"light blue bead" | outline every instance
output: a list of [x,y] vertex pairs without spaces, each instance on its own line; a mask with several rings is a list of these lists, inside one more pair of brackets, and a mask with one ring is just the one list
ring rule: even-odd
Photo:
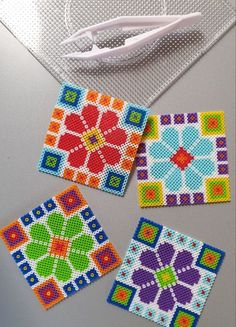
[[168,162],[158,162],[153,164],[151,168],[151,175],[155,177],[156,179],[160,179],[164,178],[166,174],[170,171],[170,169],[174,167],[174,165],[173,163],[169,161],[170,162],[166,161]]
[[213,150],[213,145],[211,141],[207,139],[201,139],[193,149],[191,150],[191,154],[194,156],[202,156],[211,154],[211,153]]
[[187,187],[191,189],[191,190],[195,190],[199,189],[202,185],[203,181],[202,177],[198,174],[192,169],[190,167],[185,169],[185,175],[186,183]]
[[151,145],[149,150],[152,157],[159,159],[170,158],[172,154],[172,152],[165,147],[161,142],[156,142]]
[[182,184],[182,175],[180,169],[176,168],[170,175],[167,179],[166,182],[166,187],[171,191],[175,192],[179,190],[181,188]]
[[194,143],[195,142],[196,142],[199,137],[199,132],[196,128],[192,126],[187,126],[183,131],[182,135],[183,145],[184,149],[188,150]]
[[162,134],[162,140],[167,144],[175,151],[177,151],[179,147],[179,135],[178,131],[174,128],[167,128]]
[[201,173],[206,176],[212,175],[212,174],[215,170],[215,166],[212,160],[210,159],[196,159],[198,160],[194,160],[191,162],[191,166],[192,166],[198,170]]

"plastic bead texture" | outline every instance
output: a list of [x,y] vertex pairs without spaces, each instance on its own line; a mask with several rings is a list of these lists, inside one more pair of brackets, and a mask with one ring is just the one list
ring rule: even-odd
[[136,159],[139,203],[141,207],[168,206],[186,205],[210,203],[225,202],[230,201],[230,185],[225,131],[224,112],[209,112],[176,114],[154,115],[149,117],[146,126]]
[[108,297],[108,303],[112,304],[137,315],[148,319],[164,327],[195,327],[197,323],[224,257],[224,252],[209,245],[149,220],[144,218],[140,218],[138,225],[130,244],[127,253]]
[[85,200],[77,187],[73,185],[61,193],[46,201],[25,215],[14,221],[7,226],[1,229],[0,235],[11,254],[14,260],[43,307],[47,309],[91,283],[121,264],[121,259]]
[[39,164],[39,170],[48,173],[58,176],[121,196],[124,194],[128,179],[147,120],[149,109],[136,105],[128,103],[120,99],[111,97],[92,90],[88,90],[71,84],[63,84],[59,95],[57,104],[53,111],[51,119],[45,139],[43,150]]

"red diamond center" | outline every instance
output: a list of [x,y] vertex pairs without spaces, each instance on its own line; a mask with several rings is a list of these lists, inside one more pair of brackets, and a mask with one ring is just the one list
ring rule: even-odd
[[67,240],[63,240],[56,237],[53,237],[52,243],[50,251],[50,254],[54,256],[66,257],[68,248],[69,246],[69,241]]
[[177,165],[181,170],[184,170],[191,162],[194,158],[193,156],[182,147],[180,147],[177,151],[170,159],[173,163]]

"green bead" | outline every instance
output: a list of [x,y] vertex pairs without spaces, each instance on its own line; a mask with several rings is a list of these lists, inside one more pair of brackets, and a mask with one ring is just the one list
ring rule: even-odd
[[27,257],[30,259],[36,260],[46,254],[48,250],[48,246],[47,245],[43,245],[32,242],[27,245],[26,250],[25,252]]
[[61,235],[64,222],[65,222],[63,215],[59,213],[55,212],[51,214],[48,217],[47,223],[50,229],[54,235],[59,236]]
[[32,226],[30,230],[30,234],[33,240],[41,241],[45,242],[49,242],[50,240],[50,235],[46,228],[43,224],[37,223],[36,224]]
[[77,215],[75,215],[67,221],[64,237],[69,238],[71,238],[75,236],[76,235],[81,233],[83,227],[83,223],[82,222]]

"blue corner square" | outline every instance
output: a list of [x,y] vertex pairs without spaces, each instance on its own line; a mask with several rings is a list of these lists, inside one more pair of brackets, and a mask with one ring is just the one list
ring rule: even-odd
[[123,173],[120,173],[116,171],[108,170],[106,174],[105,181],[102,186],[102,189],[109,192],[119,195],[123,195],[124,193],[125,187],[127,183],[128,177],[128,175]]
[[128,104],[126,108],[126,111],[124,119],[124,124],[129,125],[127,126],[132,127],[135,129],[139,131],[142,131],[144,128],[146,124],[147,119],[149,110],[145,108],[143,108],[137,105],[129,104]]
[[141,217],[139,221],[138,225],[134,234],[133,239],[144,244],[149,246],[153,248],[155,248],[156,245],[161,234],[163,227],[163,226],[156,223],[148,219]]
[[32,270],[28,262],[24,262],[26,263],[21,264],[19,267],[21,271],[24,275],[31,271]]
[[196,327],[200,316],[195,313],[186,309],[179,307],[177,307],[172,319],[172,320],[169,326],[171,327],[175,327],[176,326],[176,322],[180,314],[184,316],[185,313],[187,317],[191,317],[192,322],[191,323],[191,327]]
[[44,216],[44,211],[41,206],[40,206],[36,207],[36,208],[32,210],[32,212],[36,219],[38,219]]
[[83,103],[86,91],[86,89],[70,84],[66,83],[64,83],[61,88],[61,90],[59,96],[57,105],[60,107],[60,106],[72,109],[78,111]]
[[86,220],[87,220],[94,216],[94,215],[90,207],[87,208],[81,211],[81,214],[85,221]]
[[79,276],[79,277],[75,279],[75,282],[79,289],[81,289],[87,285],[87,282],[84,276],[80,275],[82,276]]
[[53,150],[55,149],[45,147],[43,150],[38,167],[39,171],[41,171],[52,174],[58,176],[61,174],[61,171],[65,161],[66,153],[62,152],[58,150]]
[[22,222],[24,225],[25,226],[26,226],[30,225],[33,221],[33,219],[29,213],[25,215],[20,218]]
[[[135,288],[118,281],[115,281],[113,284],[112,288],[107,299],[107,302],[114,305],[119,307],[125,310],[128,310],[134,298],[136,291],[136,289]],[[126,291],[127,297],[128,298],[124,298],[121,300],[117,297],[118,289]]]
[[95,235],[94,235],[99,244],[101,244],[107,240],[108,238],[104,231],[102,231],[100,232]]
[[225,254],[225,252],[221,250],[211,246],[207,244],[203,244],[202,248],[199,254],[198,258],[195,265],[213,273],[217,274],[222,264]]
[[88,226],[92,232],[94,232],[100,228],[101,228],[101,226],[98,222],[97,219],[94,219],[88,223]]
[[13,253],[12,252],[12,256],[15,262],[18,263],[25,259],[25,258],[21,250],[19,250],[17,251]]
[[39,282],[39,281],[36,275],[34,273],[28,276],[27,277],[26,279],[30,286],[32,286]]
[[55,202],[51,199],[47,200],[49,201],[44,202],[44,206],[47,211],[49,212],[56,208],[56,206]]
[[90,282],[94,281],[99,278],[99,276],[96,270],[97,269],[92,269],[86,273],[87,277],[89,278]]
[[76,290],[73,284],[71,283],[66,284],[64,287],[63,285],[63,289],[67,295],[68,296],[72,295],[77,292],[76,291]]

